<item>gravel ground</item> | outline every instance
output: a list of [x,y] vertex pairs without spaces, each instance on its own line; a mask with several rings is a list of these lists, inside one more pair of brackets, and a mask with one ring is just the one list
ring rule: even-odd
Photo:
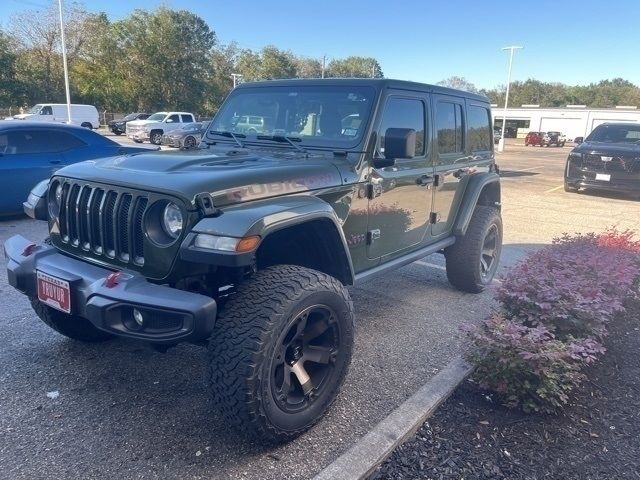
[[636,354],[640,349],[640,308],[614,324],[607,342],[608,352],[599,363],[587,370],[589,380],[573,394],[571,404],[558,416],[529,415],[505,409],[491,402],[491,397],[481,392],[469,381],[465,382],[418,432],[415,437],[397,449],[370,480],[441,479],[502,479],[525,480],[550,479],[579,480],[640,479],[640,357]]
[[[0,268],[0,293],[3,307],[0,316],[0,453],[1,477],[26,479],[79,477],[86,478],[125,477],[148,478],[220,478],[299,479],[312,477],[424,384],[460,351],[459,324],[481,320],[491,309],[491,292],[477,296],[457,292],[447,284],[441,255],[434,255],[361,287],[350,289],[358,318],[353,363],[342,393],[323,421],[303,436],[283,447],[270,448],[235,437],[215,414],[215,407],[209,403],[203,383],[204,350],[185,344],[161,354],[142,344],[121,340],[90,346],[74,343],[51,331],[35,317],[25,298],[6,284],[6,272]],[[569,149],[530,149],[513,147],[497,158],[504,172],[503,193],[505,233],[503,268],[515,262],[525,252],[547,242],[564,231],[602,230],[610,224],[639,229],[638,218],[628,214],[638,204],[623,198],[568,194],[556,188],[561,184],[563,164]],[[38,241],[47,236],[45,224],[26,219],[0,220],[0,242],[17,233]],[[48,398],[47,392],[60,392],[56,399]]]

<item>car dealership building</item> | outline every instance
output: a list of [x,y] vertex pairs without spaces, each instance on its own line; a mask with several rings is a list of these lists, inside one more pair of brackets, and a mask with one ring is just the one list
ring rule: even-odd
[[[635,106],[618,106],[614,108],[588,108],[583,105],[570,105],[558,108],[541,108],[537,105],[523,105],[519,108],[508,108],[506,115],[506,138],[524,138],[529,131],[561,131],[569,141],[577,137],[588,135],[596,126],[606,122],[631,122],[640,123],[640,110]],[[492,112],[494,119],[494,127],[501,130],[504,109],[492,104]]]

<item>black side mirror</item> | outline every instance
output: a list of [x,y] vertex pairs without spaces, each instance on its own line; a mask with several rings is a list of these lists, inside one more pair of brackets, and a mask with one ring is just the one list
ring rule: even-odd
[[388,128],[385,133],[384,146],[384,158],[377,158],[372,161],[375,168],[382,168],[395,165],[396,159],[403,158],[414,158],[416,139],[416,132],[414,129],[402,128]]
[[583,143],[584,139],[584,137],[580,136],[581,137],[577,137],[574,139],[574,143],[579,145],[579,144]]

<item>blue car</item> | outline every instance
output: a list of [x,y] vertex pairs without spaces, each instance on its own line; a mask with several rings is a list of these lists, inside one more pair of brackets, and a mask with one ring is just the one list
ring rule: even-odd
[[23,204],[32,188],[39,182],[48,178],[58,169],[74,163],[98,158],[137,152],[149,151],[149,148],[139,147],[125,147],[89,129],[63,124],[21,121],[0,121],[0,215],[11,215],[23,212]]

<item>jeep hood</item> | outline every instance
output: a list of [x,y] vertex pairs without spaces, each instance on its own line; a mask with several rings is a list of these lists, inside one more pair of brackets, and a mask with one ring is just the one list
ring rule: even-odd
[[[182,198],[186,202],[193,203],[197,194],[207,192],[212,194],[216,207],[247,201],[338,186],[342,185],[342,176],[335,159],[330,156],[305,156],[291,152],[284,153],[264,152],[240,152],[226,151],[218,152],[196,150],[176,153],[169,151],[117,156],[73,164],[57,171],[56,175],[110,185],[127,187],[136,190],[154,191]],[[339,162],[348,163],[345,158]]]

